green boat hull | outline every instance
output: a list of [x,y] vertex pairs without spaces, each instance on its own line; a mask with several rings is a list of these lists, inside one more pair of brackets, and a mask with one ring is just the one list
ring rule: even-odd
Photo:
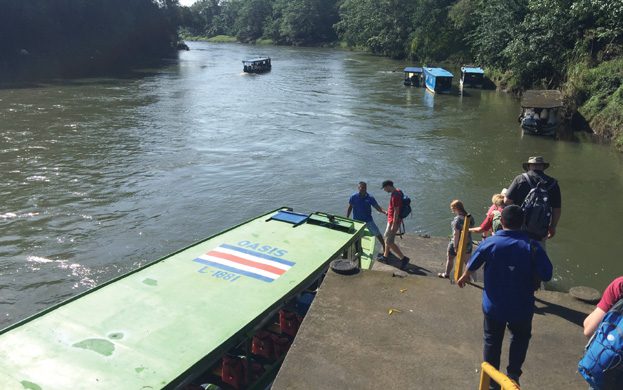
[[331,260],[340,256],[362,238],[362,268],[371,265],[370,236],[363,223],[314,212],[305,222],[297,224],[271,219],[281,211],[275,210],[191,246],[95,288],[1,331],[0,340],[0,388],[5,389],[143,389],[174,388],[201,374],[230,348],[251,335],[264,319],[321,275]]

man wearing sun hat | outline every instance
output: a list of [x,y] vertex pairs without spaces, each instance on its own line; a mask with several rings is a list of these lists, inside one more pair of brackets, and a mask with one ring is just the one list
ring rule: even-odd
[[515,177],[508,189],[505,195],[505,204],[511,204],[522,205],[531,189],[541,183],[541,187],[546,189],[548,194],[548,201],[552,209],[551,221],[549,227],[547,237],[537,237],[527,231],[529,237],[537,241],[544,243],[545,240],[553,237],[556,233],[556,228],[561,215],[561,192],[557,180],[543,173],[550,165],[541,155],[535,157],[530,157],[527,162],[523,163],[523,168],[525,172]]

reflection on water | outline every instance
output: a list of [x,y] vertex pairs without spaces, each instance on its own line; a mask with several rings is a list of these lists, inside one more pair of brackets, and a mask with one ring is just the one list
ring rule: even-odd
[[478,220],[483,217],[493,193],[508,185],[529,155],[545,155],[553,164],[548,172],[559,179],[563,192],[563,214],[557,236],[548,246],[555,264],[555,285],[560,289],[583,283],[600,288],[621,272],[618,263],[618,225],[615,216],[623,212],[619,194],[623,192],[622,157],[603,146],[586,143],[559,142],[535,137],[522,137],[517,123],[518,103],[506,94],[491,91],[469,90],[463,95],[434,95],[421,88],[403,87],[400,63],[359,53],[313,48],[262,47],[262,51],[273,58],[273,71],[259,76],[241,73],[241,59],[258,53],[256,46],[196,43],[176,61],[160,69],[146,69],[136,78],[61,81],[25,88],[0,90],[0,189],[0,286],[4,325],[264,211],[288,204],[301,211],[345,213],[348,197],[360,180],[368,181],[371,192],[384,204],[389,199],[378,187],[383,179],[391,178],[414,199],[414,215],[407,220],[407,230],[443,236],[450,234],[448,203],[460,197]]

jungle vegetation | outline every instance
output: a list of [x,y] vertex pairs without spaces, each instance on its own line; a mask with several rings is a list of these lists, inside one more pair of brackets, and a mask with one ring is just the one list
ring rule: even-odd
[[177,31],[179,23],[179,4],[177,0],[0,0],[0,75],[3,79],[30,78],[36,75],[51,76],[84,75],[114,69],[146,59],[160,58],[172,52],[178,40]]

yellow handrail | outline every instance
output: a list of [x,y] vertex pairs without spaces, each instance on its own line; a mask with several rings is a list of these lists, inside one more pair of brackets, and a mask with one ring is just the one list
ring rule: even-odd
[[464,218],[463,228],[459,242],[459,246],[456,250],[457,256],[455,267],[454,279],[456,283],[463,274],[463,268],[467,261],[466,258],[467,253],[465,253],[468,241],[469,234],[469,230],[471,215],[467,214]]
[[521,390],[517,383],[512,380],[507,376],[500,372],[487,362],[483,362],[481,366],[481,374],[480,381],[479,390],[488,390],[490,385],[490,381],[492,380],[497,383],[501,386],[501,390]]

